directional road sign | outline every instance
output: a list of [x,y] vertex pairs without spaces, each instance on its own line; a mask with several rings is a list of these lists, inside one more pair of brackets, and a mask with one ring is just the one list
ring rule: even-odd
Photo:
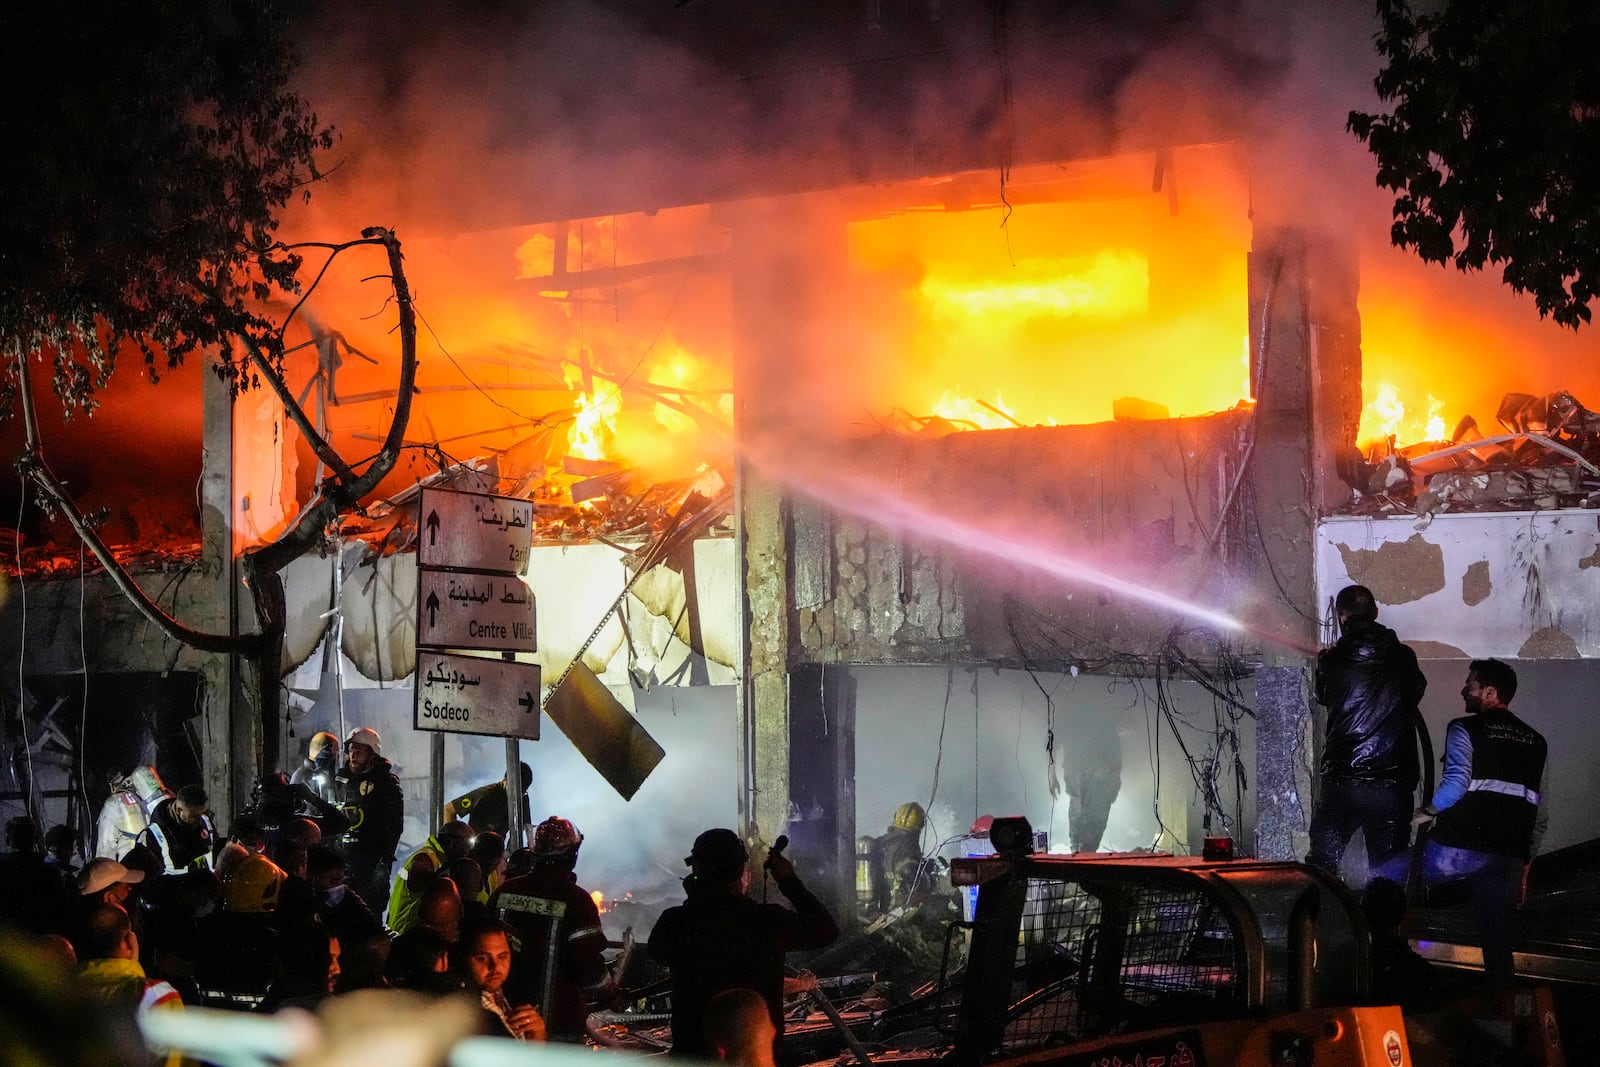
[[541,668],[537,665],[418,649],[413,726],[419,730],[512,737],[534,740],[539,739]]
[[532,501],[474,493],[424,488],[421,494],[418,563],[421,568],[467,569],[512,574],[525,574],[531,550]]
[[535,597],[523,580],[517,576],[475,572],[419,570],[417,646],[441,648],[536,652]]

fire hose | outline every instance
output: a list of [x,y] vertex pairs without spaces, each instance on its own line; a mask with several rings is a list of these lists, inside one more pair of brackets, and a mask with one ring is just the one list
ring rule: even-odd
[[[1408,908],[1416,905],[1423,886],[1423,857],[1426,839],[1426,827],[1418,827],[1409,848],[1409,854],[1404,887],[1405,900]],[[1423,804],[1427,804],[1434,792],[1434,752],[1428,728],[1418,708],[1411,711],[1411,721],[1416,734],[1422,763]]]

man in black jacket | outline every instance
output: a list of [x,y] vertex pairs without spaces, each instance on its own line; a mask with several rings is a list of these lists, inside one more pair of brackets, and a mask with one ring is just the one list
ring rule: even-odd
[[1394,631],[1378,623],[1376,601],[1368,588],[1351,584],[1336,594],[1335,607],[1341,635],[1337,643],[1319,654],[1315,680],[1316,699],[1327,708],[1327,728],[1319,775],[1319,792],[1310,827],[1310,851],[1306,861],[1336,875],[1347,843],[1358,828],[1364,834],[1369,870],[1388,869],[1408,848],[1413,795],[1419,776],[1414,723],[1426,683],[1414,652],[1399,640]]
[[750,871],[749,854],[734,830],[716,829],[700,833],[687,860],[694,872],[682,882],[687,901],[663,912],[650,933],[650,956],[672,970],[672,1056],[711,1058],[715,1053],[706,1034],[706,1005],[724,989],[754,989],[765,1002],[779,1041],[783,1034],[784,954],[804,949],[820,949],[838,937],[838,925],[778,850],[766,855],[766,868],[795,909],[755,901],[744,895]]
[[395,853],[403,827],[403,793],[389,761],[382,756],[380,735],[370,727],[352,729],[345,743],[346,762],[337,779],[342,813],[350,823],[342,842],[347,864],[347,882],[380,918],[386,912]]
[[746,847],[734,831],[720,828],[705,831],[695,841],[688,861],[694,872],[684,880],[686,903],[664,911],[651,933],[648,944],[653,958],[671,969],[673,1057],[713,1058],[714,1050],[704,1028],[706,1008],[717,993],[734,988],[752,989],[764,999],[778,1039],[783,1033],[782,996],[784,954],[792,951],[825,947],[837,937],[838,927],[822,903],[802,884],[790,862],[779,852],[770,852],[765,866],[795,910],[756,901],[743,894],[749,872]]

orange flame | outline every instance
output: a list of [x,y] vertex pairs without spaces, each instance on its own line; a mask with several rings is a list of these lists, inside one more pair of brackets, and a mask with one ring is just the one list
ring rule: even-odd
[[1078,258],[1039,258],[1019,261],[1012,275],[1005,278],[965,278],[952,274],[932,273],[923,280],[918,293],[935,312],[1016,318],[1042,315],[1097,317],[1112,320],[1145,311],[1148,303],[1148,263],[1145,257],[1128,249],[1113,249]]
[[605,913],[611,909],[607,907],[603,891],[598,890],[593,890],[590,895],[600,913]]
[[1445,440],[1447,429],[1442,413],[1444,402],[1427,393],[1426,414],[1419,412],[1416,405],[1408,405],[1401,397],[1398,389],[1393,384],[1381,383],[1363,409],[1357,437],[1358,443],[1362,448],[1393,438],[1398,445],[1424,441],[1439,442]]

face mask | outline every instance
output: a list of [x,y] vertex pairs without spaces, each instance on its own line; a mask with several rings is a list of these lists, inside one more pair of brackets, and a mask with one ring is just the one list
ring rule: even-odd
[[339,884],[324,891],[324,899],[327,904],[332,907],[336,907],[341,904],[345,896],[347,890],[347,886],[343,884]]

